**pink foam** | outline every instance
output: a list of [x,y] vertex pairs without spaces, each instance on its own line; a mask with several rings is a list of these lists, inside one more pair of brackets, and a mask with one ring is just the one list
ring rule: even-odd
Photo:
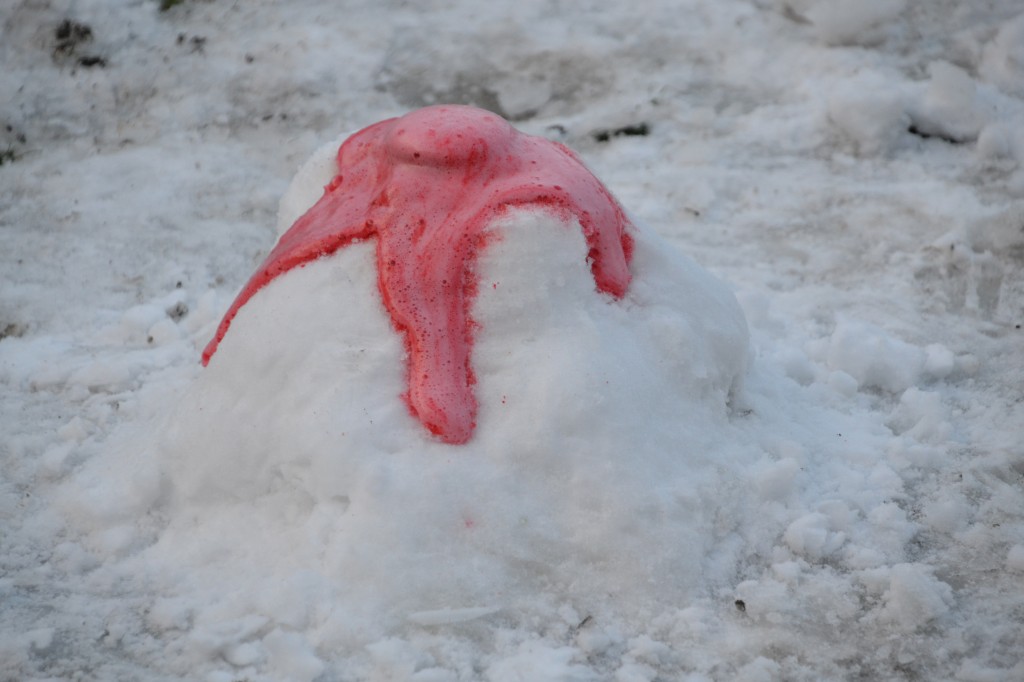
[[236,298],[201,357],[206,366],[240,308],[263,286],[288,270],[335,251],[356,240],[377,236],[378,286],[395,327],[403,334],[409,355],[407,403],[412,412],[429,430],[453,445],[466,442],[473,433],[477,408],[470,354],[474,327],[469,310],[477,288],[476,253],[487,244],[486,226],[507,207],[536,205],[579,221],[589,248],[588,259],[598,289],[621,298],[630,282],[629,265],[632,241],[627,231],[629,223],[618,203],[572,152],[561,144],[520,133],[495,114],[470,107],[449,105],[426,108],[373,125],[349,137],[337,152],[338,174],[325,188],[324,196],[288,230]]

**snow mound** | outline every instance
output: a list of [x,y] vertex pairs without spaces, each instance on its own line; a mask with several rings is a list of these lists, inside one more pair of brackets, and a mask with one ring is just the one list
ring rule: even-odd
[[[746,321],[730,290],[646,230],[636,231],[630,289],[621,301],[595,290],[581,228],[541,209],[507,212],[489,227],[496,238],[479,257],[480,290],[472,309],[478,329],[473,358],[480,407],[476,435],[464,446],[451,446],[428,434],[403,403],[405,349],[379,298],[373,242],[358,243],[277,278],[242,308],[215,359],[187,390],[157,440],[124,479],[132,492],[105,512],[102,526],[124,529],[149,506],[166,521],[155,544],[125,562],[167,566],[169,581],[194,594],[214,585],[236,584],[235,594],[210,593],[211,607],[198,616],[190,639],[200,655],[208,655],[244,627],[262,633],[314,627],[333,643],[400,623],[450,623],[501,616],[502,609],[553,594],[625,613],[636,612],[666,598],[683,598],[699,585],[702,562],[712,550],[713,526],[726,480],[739,478],[740,458],[726,453],[731,398],[736,396],[748,355]],[[312,201],[332,170],[320,151],[300,173],[280,205],[283,221]],[[106,551],[126,549],[139,540],[126,530]],[[257,652],[226,652],[246,665]],[[344,611],[324,612],[323,603],[345,604]],[[269,620],[249,624],[253,611]]]

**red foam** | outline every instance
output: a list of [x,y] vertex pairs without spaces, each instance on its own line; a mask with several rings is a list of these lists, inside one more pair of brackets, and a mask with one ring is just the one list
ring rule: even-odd
[[356,240],[377,236],[378,286],[395,327],[403,334],[409,355],[407,403],[415,416],[432,432],[453,445],[466,442],[474,431],[477,406],[472,386],[476,382],[469,359],[474,327],[469,309],[477,288],[476,255],[486,242],[485,227],[506,207],[536,205],[579,220],[589,248],[587,257],[598,289],[621,298],[630,282],[629,264],[632,242],[627,230],[630,225],[617,201],[566,146],[518,132],[499,116],[475,108],[455,105],[430,107],[373,125],[349,137],[337,152],[338,175],[326,186],[322,198],[288,230],[236,298],[201,357],[206,366],[240,308],[262,287],[286,271],[333,252]]

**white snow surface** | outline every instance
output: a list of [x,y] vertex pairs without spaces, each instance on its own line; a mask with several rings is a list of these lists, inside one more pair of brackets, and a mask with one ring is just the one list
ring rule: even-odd
[[[592,3],[357,2],[185,1],[164,12],[157,1],[14,0],[0,13],[0,361],[0,680],[618,680],[1024,680],[1024,64],[1020,2],[765,0]],[[520,210],[491,226],[500,236],[482,253],[474,360],[480,409],[475,439],[459,447],[429,438],[401,401],[404,350],[380,303],[370,242],[355,245],[275,280],[245,306],[207,369],[197,362],[222,313],[277,237],[319,195],[325,156],[345,132],[438,101],[496,109],[522,130],[571,145],[623,203],[638,225],[633,285],[621,302],[595,292],[578,226]],[[615,134],[644,122],[648,135]],[[64,18],[91,28],[58,30]]]

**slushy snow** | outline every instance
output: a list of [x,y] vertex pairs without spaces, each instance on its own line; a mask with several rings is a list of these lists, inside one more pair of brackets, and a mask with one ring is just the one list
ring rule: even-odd
[[[0,680],[615,680],[1024,679],[1024,503],[1024,354],[1022,12],[1018,2],[767,0],[569,7],[561,3],[351,3],[191,2],[159,11],[159,2],[17,2],[0,13],[0,210]],[[595,289],[578,224],[535,209],[511,212],[487,228],[496,236],[481,255],[474,364],[480,408],[474,438],[459,447],[429,437],[402,401],[404,346],[382,307],[370,240],[275,279],[243,308],[209,368],[198,359],[234,295],[274,245],[275,212],[284,231],[319,197],[342,133],[434,103],[474,104],[502,114],[521,130],[570,145],[615,195],[638,227],[630,288],[619,301]]]

